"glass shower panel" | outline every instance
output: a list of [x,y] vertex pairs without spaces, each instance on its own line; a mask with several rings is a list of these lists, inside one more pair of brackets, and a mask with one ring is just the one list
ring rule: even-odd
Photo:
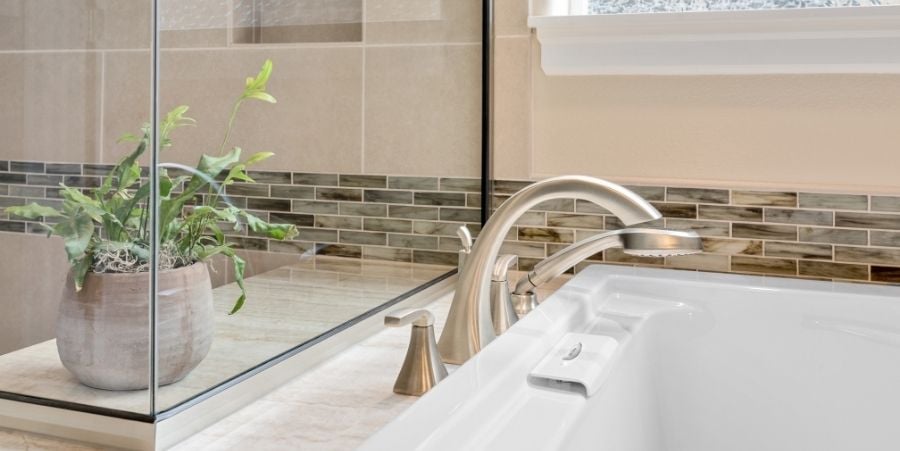
[[[146,186],[149,149],[142,142],[142,125],[150,120],[152,24],[150,0],[1,0],[0,5],[0,148],[0,255],[2,259],[0,275],[0,396],[15,399],[39,398],[52,405],[126,416],[150,415],[149,374],[149,277],[147,256],[146,209],[138,194]],[[133,154],[135,163],[117,164]]]
[[[160,371],[171,365],[192,368],[185,378],[177,381],[161,381],[156,406],[162,412],[336,333],[364,316],[385,309],[391,301],[448,273],[458,263],[456,229],[465,224],[478,233],[480,213],[480,156],[481,2],[470,0],[290,0],[205,0],[190,2],[160,1],[160,110],[170,121],[160,158],[165,173],[161,185],[174,188],[162,198],[178,215],[161,214],[161,249],[170,259],[169,266],[160,269],[160,339],[170,335],[172,344],[160,343]],[[161,278],[196,267],[196,273],[165,289]],[[167,348],[185,350],[178,358],[163,358]]]

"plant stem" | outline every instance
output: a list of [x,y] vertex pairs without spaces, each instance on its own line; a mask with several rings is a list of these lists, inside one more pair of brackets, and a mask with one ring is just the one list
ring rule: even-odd
[[226,128],[226,132],[224,138],[220,147],[219,156],[224,155],[224,150],[230,137],[236,117],[238,110],[244,99],[242,96],[241,98],[236,101],[234,105]]

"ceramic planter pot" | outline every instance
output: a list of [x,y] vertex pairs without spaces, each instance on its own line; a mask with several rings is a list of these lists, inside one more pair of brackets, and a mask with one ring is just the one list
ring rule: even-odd
[[[61,303],[57,323],[57,347],[62,364],[82,383],[91,387],[109,390],[134,390],[148,388],[149,362],[149,273],[121,274],[101,274],[89,273],[80,292],[76,293],[70,272]],[[213,298],[209,273],[206,264],[197,263],[190,266],[159,272],[158,325],[159,385],[165,385],[181,380],[203,360],[211,346],[213,334]]]

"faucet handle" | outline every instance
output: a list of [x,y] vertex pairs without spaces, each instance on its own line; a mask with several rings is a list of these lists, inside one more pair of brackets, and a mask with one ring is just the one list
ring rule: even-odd
[[472,235],[470,231],[466,225],[461,225],[457,230],[457,234],[461,241],[462,245],[462,250],[466,252],[470,254],[473,243]]
[[518,256],[514,254],[505,254],[498,257],[495,263],[492,273],[492,281],[508,281],[508,270],[518,263]]
[[490,308],[492,321],[495,333],[499,335],[503,333],[516,323],[518,319],[511,300],[508,279],[508,270],[518,263],[518,255],[502,255],[497,258],[492,272],[490,292],[491,298]]
[[441,359],[436,343],[433,326],[434,320],[433,314],[426,309],[405,309],[392,312],[386,315],[384,319],[385,325],[389,327],[401,327],[412,323],[409,346],[402,366],[393,388],[394,393],[415,396],[419,396],[427,392],[448,375],[447,369]]
[[385,326],[392,327],[401,327],[405,325],[412,324],[417,327],[428,327],[434,325],[434,316],[428,309],[402,309],[390,313],[385,316],[384,321]]
[[458,270],[461,272],[465,264],[466,259],[471,252],[473,243],[472,234],[466,225],[462,225],[457,230],[457,234],[461,241],[461,247],[458,253]]

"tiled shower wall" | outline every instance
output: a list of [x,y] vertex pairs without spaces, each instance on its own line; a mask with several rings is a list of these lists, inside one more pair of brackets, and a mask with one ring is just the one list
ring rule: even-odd
[[[639,194],[654,204],[665,217],[645,226],[698,231],[703,237],[705,252],[698,255],[662,258],[637,258],[612,249],[589,259],[619,264],[649,265],[688,269],[822,279],[900,283],[900,196],[651,186],[631,186]],[[285,253],[312,253],[358,258],[435,264],[456,265],[459,244],[455,230],[464,223],[477,235],[479,229],[479,180],[470,178],[430,177],[263,171],[251,174],[259,183],[228,186],[227,193],[236,205],[253,211],[270,221],[294,223],[301,234],[289,243],[241,233],[228,237],[239,248]],[[545,202],[523,216],[509,234],[503,252],[519,254],[520,269],[526,269],[568,244],[604,231],[623,227],[610,213],[590,203],[571,198]],[[54,205],[58,183],[87,188],[97,186],[109,167],[94,165],[0,161],[0,207],[35,201]],[[529,183],[520,181],[494,181],[495,206]],[[0,231],[41,234],[40,229],[18,217],[0,220]]]
[[[277,104],[246,103],[237,119],[232,142],[250,152],[269,150],[277,156],[260,164],[259,169],[326,172],[478,177],[480,164],[481,2],[477,0],[203,0],[191,1],[165,0],[161,2],[160,106],[164,111],[185,104],[198,126],[173,133],[174,146],[162,154],[162,161],[195,164],[201,153],[217,153],[234,99],[241,93],[245,77],[256,73],[267,58],[275,62],[268,89],[278,100]],[[92,0],[13,0],[0,3],[0,97],[6,100],[0,108],[0,160],[71,161],[112,164],[131,149],[116,142],[124,133],[138,133],[150,114],[150,2],[145,0],[100,1]],[[260,10],[259,21],[247,25],[247,8]],[[256,35],[244,40],[243,32],[252,27]]]

